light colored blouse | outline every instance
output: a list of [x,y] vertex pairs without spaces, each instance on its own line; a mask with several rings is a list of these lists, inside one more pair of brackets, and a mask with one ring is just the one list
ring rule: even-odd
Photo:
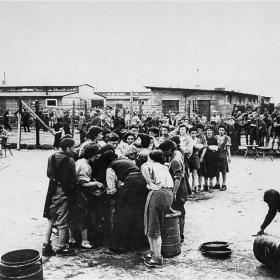
[[[144,174],[148,173],[153,184],[161,188],[168,188],[172,189],[174,184],[171,175],[170,175],[168,167],[162,164],[149,160],[149,161],[145,163],[141,166],[141,170],[143,174]],[[149,172],[145,172],[145,170],[147,171]],[[148,181],[146,178],[145,179]]]
[[83,184],[83,183],[87,183],[91,181],[92,169],[87,160],[83,158],[78,160],[77,160],[75,164],[76,171],[78,183]]

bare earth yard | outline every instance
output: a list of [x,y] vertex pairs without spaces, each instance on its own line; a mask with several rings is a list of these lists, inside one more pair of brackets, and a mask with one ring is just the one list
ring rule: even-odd
[[[215,279],[279,279],[280,276],[268,271],[255,259],[252,249],[254,238],[252,234],[256,233],[267,211],[267,206],[262,200],[264,190],[271,188],[280,189],[279,177],[280,163],[279,158],[272,161],[268,158],[255,160],[250,158],[233,157],[230,169],[228,188],[226,192],[216,191],[212,194],[200,196],[201,200],[187,201],[186,206],[186,223],[185,242],[182,247],[182,254],[174,258],[165,260],[165,264],[162,268],[154,270],[146,268],[140,259],[140,252],[120,255],[109,254],[108,250],[102,249],[95,251],[80,253],[76,256],[65,258],[54,257],[44,260],[44,273],[45,279],[116,279]],[[42,245],[45,221],[42,217],[42,211],[48,183],[46,172],[47,158],[54,151],[21,150],[23,151],[14,151],[14,157],[0,158],[0,195],[1,199],[0,208],[1,217],[0,222],[0,255],[8,251],[23,248],[32,248],[40,250]],[[200,243],[213,240],[224,240],[230,242],[233,253],[231,258],[227,260],[215,260],[204,257],[199,250]],[[267,233],[280,236],[280,218],[279,214],[267,230]]]

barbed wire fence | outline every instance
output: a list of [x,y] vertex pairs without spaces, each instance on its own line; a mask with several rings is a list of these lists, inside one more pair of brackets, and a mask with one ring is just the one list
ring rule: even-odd
[[[55,107],[48,108],[46,107],[42,108],[36,107],[36,102],[24,103],[26,102],[21,102],[21,106],[15,104],[9,107],[10,111],[9,122],[12,130],[7,129],[9,134],[8,143],[12,145],[12,148],[26,148],[31,147],[33,148],[45,146],[49,148],[54,145],[54,125],[59,117],[64,122],[66,122],[68,127],[68,133],[74,137],[76,143],[79,144],[80,135],[79,134],[79,122],[80,114],[84,115],[87,122],[91,122],[93,112],[98,109],[103,113],[107,113],[106,108],[98,107],[90,108],[87,102],[79,102],[66,105],[58,105]],[[134,103],[127,107],[119,107],[113,104],[107,105],[111,110],[110,115],[116,116],[116,112],[121,112],[123,116],[127,113],[131,111],[141,117],[141,116],[148,117],[155,111],[158,117],[162,118],[167,114],[172,113],[189,118],[191,115],[190,107],[184,108],[170,108],[170,110],[165,110],[161,107],[159,108],[146,104],[144,105],[138,102]],[[23,114],[28,111],[29,117],[28,123],[29,125],[29,132],[27,127],[23,125]],[[21,125],[20,136],[18,132],[18,117],[19,109],[21,112]],[[0,124],[3,124],[3,112],[0,112]],[[36,114],[39,117],[40,121],[36,118]]]
[[[8,143],[12,145],[13,149],[19,143],[20,147],[26,148],[28,146],[49,145],[53,145],[54,141],[54,125],[58,118],[60,118],[68,124],[71,133],[77,143],[79,142],[79,129],[78,131],[79,115],[82,113],[85,117],[86,121],[89,122],[92,116],[92,111],[98,109],[104,112],[106,108],[89,108],[87,102],[77,104],[73,103],[68,105],[57,105],[56,107],[48,108],[36,108],[36,102],[31,102],[27,104],[19,100],[18,104],[13,103],[9,107],[10,112],[9,117],[9,123],[11,130],[7,128],[9,136],[8,139]],[[111,115],[115,115],[116,110],[122,112],[123,115],[132,109],[132,113],[135,113],[140,116],[150,114],[155,111],[159,111],[157,107],[147,105],[143,106],[139,103],[135,103],[129,108],[119,108],[116,106],[107,105],[112,110]],[[24,125],[22,118],[26,111],[29,115],[28,122],[28,126]],[[21,112],[21,125],[20,136],[18,132],[18,115],[20,110]],[[186,115],[187,111],[181,111],[171,110],[174,114]],[[3,117],[4,109],[0,114],[0,124],[3,125]],[[38,131],[36,134],[36,122],[38,127]],[[36,117],[36,114],[40,118],[40,122]],[[159,116],[163,116],[163,113],[159,113]]]

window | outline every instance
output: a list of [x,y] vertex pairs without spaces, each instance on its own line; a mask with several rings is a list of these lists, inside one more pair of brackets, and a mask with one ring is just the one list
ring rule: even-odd
[[100,107],[100,108],[104,107],[104,100],[91,100],[91,106],[92,108],[96,107]]
[[196,111],[204,116],[206,116],[209,121],[210,117],[210,100],[197,100],[196,103]]
[[46,99],[46,107],[57,107],[57,99]]

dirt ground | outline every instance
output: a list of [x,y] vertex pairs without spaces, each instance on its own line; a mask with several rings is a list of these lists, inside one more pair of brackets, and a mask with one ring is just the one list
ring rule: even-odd
[[[140,252],[118,255],[111,254],[104,248],[96,251],[80,252],[76,256],[65,258],[53,257],[49,259],[44,259],[44,279],[73,279],[77,280],[96,279],[179,279],[279,279],[280,276],[269,271],[256,260],[253,254],[252,247],[254,239],[251,235],[256,233],[267,211],[267,206],[262,200],[264,190],[271,188],[280,189],[278,175],[280,164],[280,159],[271,160],[259,158],[255,160],[251,158],[233,157],[230,170],[227,192],[216,191],[212,194],[205,195],[194,201],[186,201],[186,213],[185,242],[182,247],[182,253],[177,257],[165,260],[165,265],[158,269],[149,269],[144,266],[140,258]],[[0,158],[0,195],[1,199],[0,208],[1,217],[0,222],[0,255],[8,251],[23,248],[32,248],[40,250],[42,246],[45,221],[42,217],[42,211],[47,188],[46,166],[48,156],[54,151],[21,150],[23,151],[14,151],[14,157]],[[200,243],[214,240],[222,240],[230,242],[233,253],[231,258],[226,260],[214,260],[203,256],[199,250]],[[267,230],[267,233],[280,236],[279,214]]]

